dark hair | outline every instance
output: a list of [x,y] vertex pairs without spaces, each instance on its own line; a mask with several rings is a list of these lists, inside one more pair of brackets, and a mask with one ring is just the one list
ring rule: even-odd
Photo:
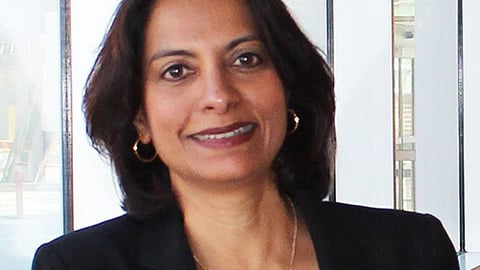
[[[129,214],[140,218],[144,218],[159,212],[167,204],[174,201],[168,169],[164,163],[158,158],[149,163],[144,163],[137,159],[131,149],[138,136],[133,122],[142,105],[143,99],[143,69],[142,64],[146,26],[155,2],[160,0],[123,0],[120,4],[91,72],[87,80],[84,101],[84,107],[87,123],[87,132],[96,150],[110,158],[116,170],[125,199],[124,206]],[[323,198],[329,193],[332,177],[333,163],[335,150],[333,77],[328,65],[315,47],[298,27],[281,0],[244,0],[253,16],[259,34],[271,57],[284,86],[287,105],[297,113],[301,120],[298,130],[286,138],[272,166],[277,175],[279,190],[290,195],[297,189],[313,191],[315,195]]]

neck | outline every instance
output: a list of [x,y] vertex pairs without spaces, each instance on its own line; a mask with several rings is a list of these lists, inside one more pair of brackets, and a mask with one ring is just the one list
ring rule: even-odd
[[276,187],[274,178],[270,176],[262,180],[250,181],[252,185],[243,185],[230,190],[223,187],[218,189],[210,187],[205,189],[183,184],[175,185],[175,191],[184,215],[185,228],[194,254],[210,269],[220,269],[225,268],[225,263],[235,262],[239,269],[251,269],[255,268],[262,269],[262,265],[267,262],[280,268],[289,263],[289,255],[291,251],[291,243],[294,226],[293,214],[290,206],[280,195]]

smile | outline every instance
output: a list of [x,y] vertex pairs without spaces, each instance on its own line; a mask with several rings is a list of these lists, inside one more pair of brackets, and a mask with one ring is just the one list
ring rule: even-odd
[[226,132],[214,134],[199,134],[193,135],[194,138],[202,141],[211,140],[218,140],[227,139],[250,132],[254,127],[254,124],[249,124],[244,126],[243,126],[233,130]]

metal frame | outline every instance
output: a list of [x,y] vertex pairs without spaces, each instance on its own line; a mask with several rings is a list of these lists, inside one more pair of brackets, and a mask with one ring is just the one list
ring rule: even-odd
[[458,29],[457,38],[457,46],[458,68],[457,66],[458,74],[458,113],[459,155],[459,213],[460,237],[459,241],[460,247],[459,253],[466,253],[465,217],[465,175],[464,152],[464,79],[463,48],[463,0],[458,0],[457,10],[458,18],[457,25]]
[[62,168],[63,190],[63,224],[64,234],[73,231],[73,181],[72,142],[72,81],[71,50],[71,23],[70,0],[60,0],[60,17],[61,57],[61,88],[62,124]]
[[[327,23],[326,21],[327,29],[326,33],[327,35],[327,41],[326,48],[327,52],[326,57],[327,55],[327,60],[333,72],[334,68],[334,4],[333,0],[326,0],[326,17]],[[334,179],[332,183],[330,195],[328,197],[328,201],[332,201],[332,202],[336,201],[336,182],[335,171],[334,174]]]

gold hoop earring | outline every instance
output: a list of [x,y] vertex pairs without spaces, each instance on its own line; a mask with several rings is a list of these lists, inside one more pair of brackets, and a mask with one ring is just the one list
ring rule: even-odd
[[153,156],[149,158],[145,158],[140,155],[139,150],[138,144],[140,143],[140,139],[137,139],[132,147],[132,149],[134,153],[138,160],[139,160],[144,163],[149,163],[155,160],[157,156],[157,155],[156,151]]
[[298,129],[299,125],[300,119],[293,109],[288,109],[288,111],[286,111],[292,115],[293,123],[293,129],[290,131],[289,131],[287,135],[290,135],[294,133]]

